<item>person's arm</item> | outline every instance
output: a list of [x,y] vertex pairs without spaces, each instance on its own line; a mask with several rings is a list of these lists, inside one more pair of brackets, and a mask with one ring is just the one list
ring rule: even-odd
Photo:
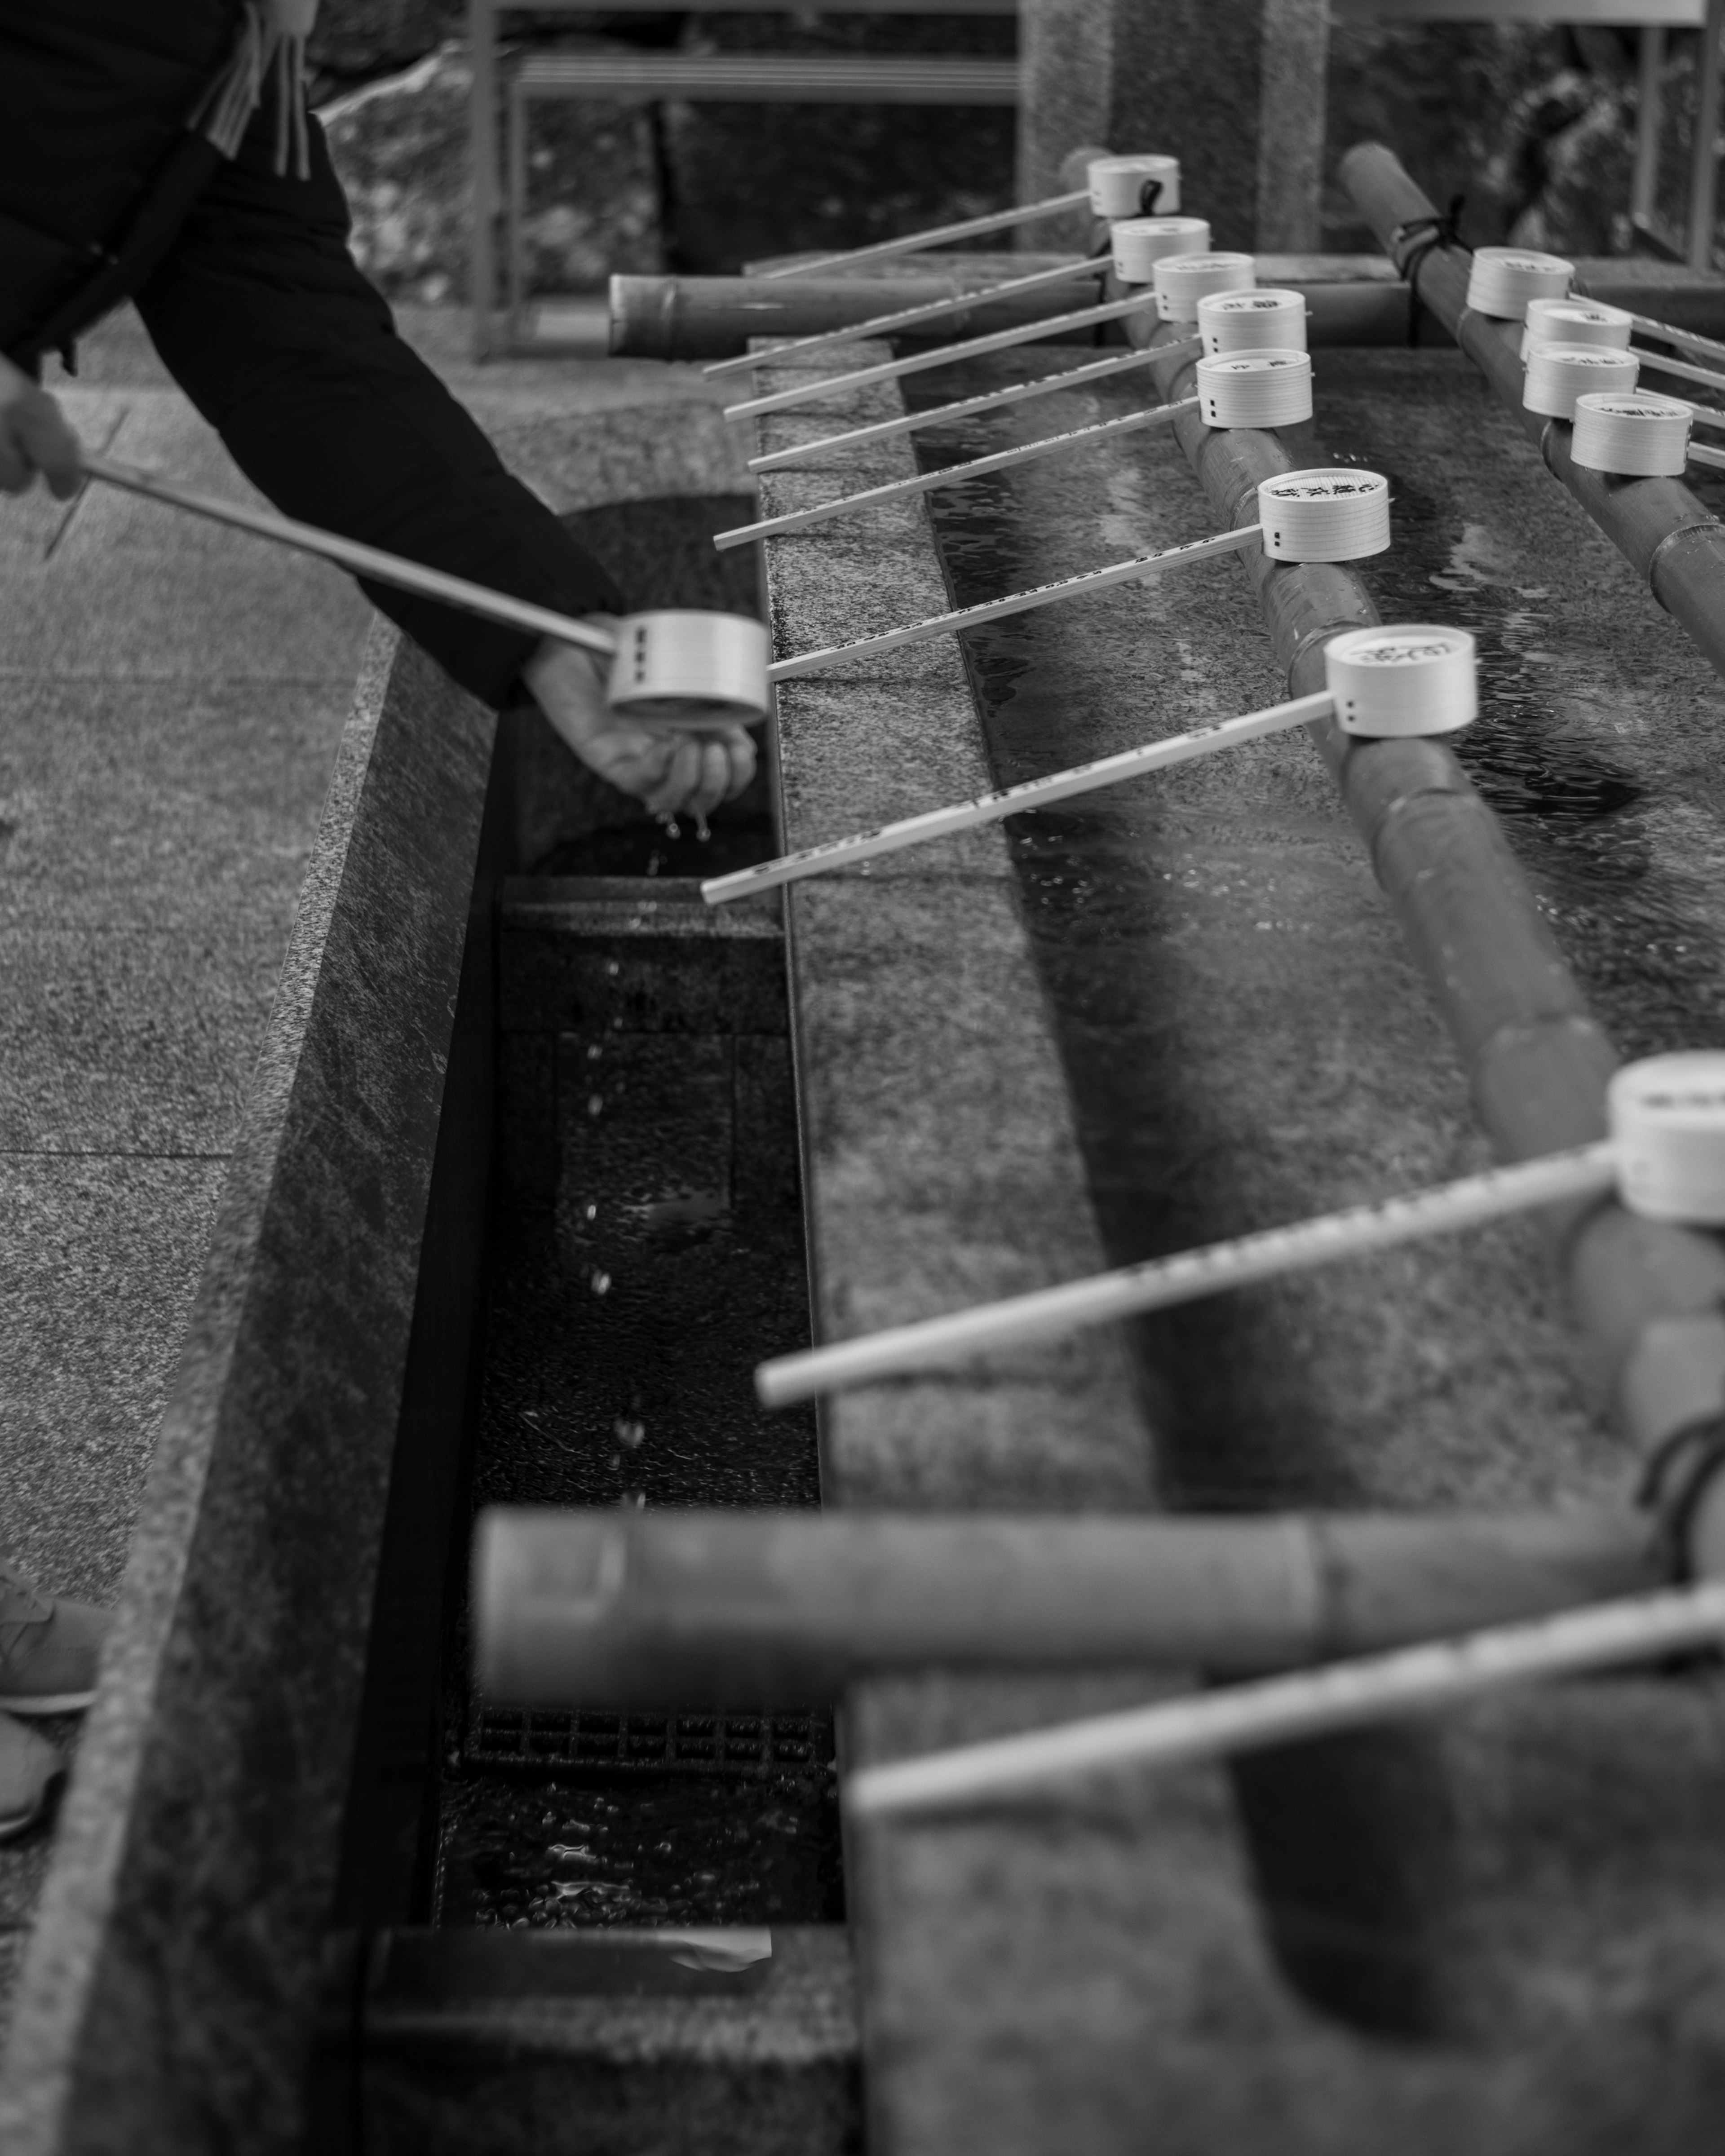
[[[283,512],[577,617],[610,616],[624,604],[608,576],[531,491],[510,475],[479,427],[395,331],[388,308],[347,254],[347,208],[319,127],[311,123],[311,178],[279,177],[270,168],[275,125],[266,106],[239,154],[198,201],[170,254],[136,298],[160,357],[254,484]],[[716,716],[713,729],[694,737],[628,721],[606,706],[599,663],[588,654],[367,583],[367,594],[465,687],[495,706],[521,677],[558,732],[583,762],[660,814],[708,812],[752,775],[755,752],[746,731]]]

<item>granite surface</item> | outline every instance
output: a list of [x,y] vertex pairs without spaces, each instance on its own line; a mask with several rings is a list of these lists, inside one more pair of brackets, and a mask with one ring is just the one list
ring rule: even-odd
[[[110,1602],[116,1591],[234,1143],[238,1141],[371,611],[338,572],[98,487],[71,516],[41,493],[5,505],[0,554],[9,604],[0,617],[0,947],[10,992],[0,1024],[0,1169],[10,1202],[0,1247],[0,1328],[10,1379],[0,1439],[0,1535],[47,1585]],[[407,309],[403,329],[498,435],[506,457],[565,511],[684,489],[731,493],[748,481],[696,369],[531,362],[474,369],[459,310]],[[220,493],[249,491],[157,363],[134,318],[125,310],[81,345],[80,381],[50,382],[84,438],[122,458],[162,466]],[[7,2020],[52,1840],[44,1832],[0,1851],[0,2031]]]
[[[819,1335],[847,1332],[1014,1289],[1100,1261],[1056,1055],[1017,916],[1005,841],[993,826],[942,847],[887,857],[861,871],[790,887],[788,898],[809,1240]],[[954,1503],[978,1481],[971,1455],[1015,1460],[1018,1475],[988,1493],[993,1504],[1051,1502],[1068,1466],[1078,1487],[1096,1476],[1119,1502],[1146,1502],[1149,1460],[1122,1358],[1106,1342],[1023,1350],[978,1418],[973,1386],[932,1380],[828,1403],[822,1412],[824,1488],[842,1502]],[[800,846],[981,789],[989,778],[959,650],[942,638],[781,685],[778,724],[787,843]],[[911,502],[772,542],[767,556],[776,653],[783,655],[943,610],[948,596],[927,542],[924,508]],[[906,476],[916,467],[905,437],[762,479],[763,507],[770,513]],[[763,449],[879,418],[902,408],[887,384],[759,422]],[[795,372],[783,363],[759,370],[763,386],[789,386]],[[1015,1223],[1034,1222],[1033,1253],[1022,1250]],[[853,346],[859,366],[880,348]]]
[[[1725,1869],[1708,1829],[1725,1744],[1717,1682],[1617,1683],[1267,1757],[1230,1776],[1200,1769],[1054,1794],[1018,1810],[852,1835],[850,1889],[863,1973],[871,2145],[901,2156],[963,2145],[1026,2151],[1158,2150],[1686,2150],[1707,2138],[1725,2082],[1725,1972],[1717,1945]],[[798,888],[789,911],[820,1332],[834,1337],[1281,1217],[1482,1163],[1463,1081],[1320,761],[1293,737],[978,834]],[[1045,1390],[1015,1357],[843,1395],[824,1419],[835,1494],[874,1505],[1353,1504],[1564,1500],[1623,1487],[1634,1466],[1597,1413],[1534,1232],[1514,1224],[1250,1294],[1135,1331],[1126,1369],[1111,1333],[1086,1335]],[[1392,473],[1404,542],[1367,572],[1387,618],[1461,615],[1486,630],[1492,712],[1471,759],[1590,988],[1636,1045],[1668,1045],[1704,1020],[1716,989],[1712,778],[1718,688],[1491,416],[1453,355],[1348,354],[1327,361],[1310,460],[1348,457]],[[864,668],[786,685],[781,701],[788,837],[802,844],[1271,700],[1281,690],[1247,580],[1222,562],[1019,618],[966,638],[977,717],[933,692],[942,644]],[[793,650],[942,604],[929,525],[955,600],[1012,589],[1205,531],[1211,514],[1174,444],[1153,434],[940,494],[928,522],[845,520],[769,548],[778,649]],[[887,1757],[1147,1694],[1119,1679],[1075,1685],[929,1681],[866,1687],[850,1720],[852,1758]],[[1129,407],[1129,386],[924,436],[925,459],[945,462]],[[768,507],[876,483],[892,460],[868,454],[762,485]],[[999,369],[923,378],[928,402],[1014,377]],[[1116,1371],[1111,1419],[1074,1389],[1100,1367]],[[765,422],[772,447],[809,419]]]
[[447,863],[473,850],[490,760],[492,721],[417,654],[380,632],[344,741],[135,1534],[103,1693],[90,1719],[25,1975],[8,2064],[8,2146],[19,2149],[286,2148],[294,2134],[305,2012],[329,1894],[362,1664],[377,1531],[388,1480],[468,894]]
[[[324,565],[223,542],[122,494],[95,488],[73,514],[41,493],[6,505],[0,531],[0,959],[8,989],[0,1023],[0,1168],[8,1200],[0,1240],[0,1332],[9,1378],[0,1432],[0,1538],[47,1587],[109,1603],[114,1597],[277,974],[370,608]],[[215,490],[246,491],[211,434],[175,392],[136,378],[61,392],[80,434],[121,457],[176,468]],[[4,2025],[49,1845],[44,1830],[0,1852],[0,2029]]]

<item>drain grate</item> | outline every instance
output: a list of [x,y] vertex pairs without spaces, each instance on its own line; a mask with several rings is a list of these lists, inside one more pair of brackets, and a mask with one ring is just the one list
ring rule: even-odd
[[633,1774],[697,1774],[736,1779],[826,1772],[835,1758],[832,1722],[829,1713],[641,1713],[502,1708],[475,1699],[470,1709],[465,1762],[470,1768],[509,1768],[542,1774],[569,1771]]

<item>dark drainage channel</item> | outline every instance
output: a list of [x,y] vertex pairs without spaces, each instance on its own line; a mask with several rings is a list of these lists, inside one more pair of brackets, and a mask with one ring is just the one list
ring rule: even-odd
[[[429,2156],[497,2149],[835,2151],[857,2143],[833,1723],[824,1702],[793,1712],[593,1712],[578,1702],[529,1711],[480,1697],[470,1684],[465,1559],[473,1518],[485,1505],[814,1507],[820,1496],[813,1414],[766,1415],[752,1394],[755,1363],[808,1341],[809,1322],[783,934],[777,903],[711,912],[694,879],[774,850],[765,779],[714,819],[711,838],[664,831],[598,794],[526,711],[504,715],[446,1096],[334,1923],[307,2148]],[[711,531],[746,516],[749,503],[722,497],[624,505],[576,520],[641,604],[752,605],[710,549]],[[727,1958],[665,1935],[770,1928],[772,1955]]]

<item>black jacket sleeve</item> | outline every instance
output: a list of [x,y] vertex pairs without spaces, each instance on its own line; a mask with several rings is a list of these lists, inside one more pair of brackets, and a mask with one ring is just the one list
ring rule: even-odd
[[[168,256],[137,295],[137,306],[162,359],[250,480],[284,513],[569,614],[624,609],[608,576],[530,490],[508,475],[480,428],[396,332],[389,308],[347,253],[348,211],[320,127],[311,122],[311,177],[304,181],[274,173],[275,116],[266,100],[236,159],[200,197]],[[367,594],[468,690],[496,706],[539,639],[365,581]]]

